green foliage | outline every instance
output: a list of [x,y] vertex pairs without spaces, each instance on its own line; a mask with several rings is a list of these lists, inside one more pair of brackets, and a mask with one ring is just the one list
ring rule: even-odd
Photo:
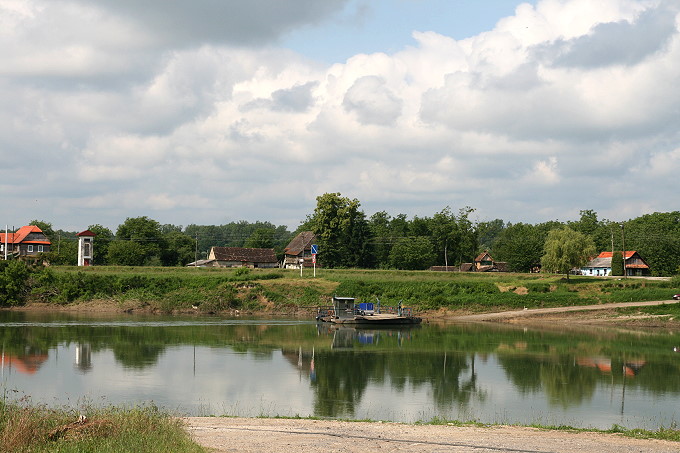
[[31,274],[30,270],[24,262],[15,260],[9,261],[0,261],[0,306],[10,306],[22,304],[27,293],[27,283]]
[[160,224],[156,221],[145,216],[142,217],[128,218],[118,228],[116,234],[117,240],[128,244],[124,246],[116,246],[113,254],[110,249],[114,247],[111,243],[108,255],[112,264],[127,265],[147,265],[160,262],[161,255],[161,251],[166,248]]
[[417,270],[422,270],[428,268],[434,263],[435,257],[432,244],[428,238],[424,237],[415,237],[413,238],[404,238],[397,240],[390,253],[389,258],[391,267],[398,269]]
[[317,205],[310,221],[319,243],[320,251],[319,257],[324,267],[334,268],[366,267],[367,261],[372,255],[369,250],[370,246],[371,231],[366,220],[363,212],[359,210],[360,204],[358,200],[341,197],[341,193],[327,193],[317,197]]
[[680,266],[680,211],[648,214],[626,222],[622,232],[625,237],[625,250],[636,250],[649,265],[652,275],[661,276],[669,276],[677,273]]
[[511,271],[518,272],[529,272],[539,266],[547,233],[544,227],[521,223],[509,224],[502,232],[497,239],[493,248],[492,254],[496,260],[507,262]]
[[541,260],[542,267],[542,271],[562,273],[569,276],[570,271],[574,268],[581,267],[587,263],[589,258],[595,254],[595,247],[592,240],[583,234],[575,231],[568,227],[564,227],[550,231],[546,240],[544,248],[545,252]]
[[114,241],[109,244],[107,256],[107,261],[109,264],[126,266],[143,266],[147,260],[147,249],[138,242],[127,241]]
[[113,232],[109,229],[99,224],[89,225],[88,229],[96,235],[93,240],[93,265],[103,265],[107,264],[108,251],[110,242],[113,240]]
[[78,248],[78,244],[77,240],[71,239],[61,239],[52,244],[50,252],[44,254],[46,261],[53,265],[77,265]]
[[225,247],[262,247],[254,244],[262,244],[270,236],[271,244],[262,248],[274,248],[279,254],[293,237],[292,233],[287,230],[286,226],[277,226],[269,222],[255,222],[239,221],[221,225],[188,225],[183,233],[198,240],[199,259],[205,258],[210,248],[214,246]]
[[163,247],[160,258],[162,266],[184,266],[190,262],[194,261],[196,250],[196,241],[192,238],[180,232],[172,231],[163,235]]
[[611,270],[611,276],[623,276],[624,274],[623,256],[622,252],[618,251],[614,251],[612,255]]
[[254,248],[274,248],[274,238],[275,230],[270,228],[259,228],[254,231],[246,241],[243,247]]

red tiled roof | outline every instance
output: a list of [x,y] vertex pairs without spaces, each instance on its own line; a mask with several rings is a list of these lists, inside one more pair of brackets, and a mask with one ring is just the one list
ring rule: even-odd
[[83,236],[90,237],[90,236],[92,237],[96,236],[96,234],[89,230],[85,230],[81,232],[76,234],[77,237]]
[[[612,252],[601,252],[598,258],[612,258]],[[630,258],[636,253],[638,253],[635,251],[626,251],[624,256],[626,259]]]
[[[34,233],[43,233],[39,227],[32,225],[27,226],[22,227],[14,233],[7,233],[7,243],[15,244],[20,243],[43,244],[50,245],[50,240],[42,241],[25,241],[25,239],[29,234]],[[5,243],[5,233],[0,233],[0,242]]]

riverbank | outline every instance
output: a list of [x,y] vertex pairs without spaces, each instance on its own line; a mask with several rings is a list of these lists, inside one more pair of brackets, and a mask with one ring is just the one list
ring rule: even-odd
[[258,452],[302,451],[309,453],[344,452],[362,453],[382,451],[429,452],[436,451],[459,452],[494,452],[505,451],[569,453],[573,452],[622,453],[633,452],[666,453],[678,451],[678,443],[673,441],[625,437],[617,434],[571,430],[550,430],[526,427],[504,426],[458,426],[453,424],[431,425],[411,425],[396,423],[331,421],[327,420],[295,419],[193,417],[183,419],[188,431],[196,442],[216,453],[237,452]]
[[[590,325],[637,328],[680,328],[680,301],[669,300],[617,303],[594,305],[571,306],[478,313],[467,310],[455,310],[443,309],[420,312],[417,314],[427,323],[493,322],[515,324],[554,325],[563,325],[567,323],[571,326],[579,325],[586,326]],[[132,307],[110,299],[97,299],[62,305],[34,302],[22,306],[8,308],[13,311],[38,312],[57,312],[104,315],[129,314],[151,314],[155,312],[150,306]],[[278,312],[267,309],[247,311],[235,310],[226,310],[218,315],[232,317],[243,316],[266,317],[295,317],[303,319],[312,319],[316,311],[312,308],[297,308],[293,310]],[[193,315],[200,314],[196,309],[175,311],[176,315]]]

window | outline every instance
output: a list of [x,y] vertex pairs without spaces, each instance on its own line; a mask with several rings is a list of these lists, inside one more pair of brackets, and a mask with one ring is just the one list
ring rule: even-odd
[[43,251],[44,253],[44,246],[42,245],[38,245],[38,252],[42,253]]
[[27,251],[30,253],[34,252],[33,251],[33,245],[28,245],[27,247]]

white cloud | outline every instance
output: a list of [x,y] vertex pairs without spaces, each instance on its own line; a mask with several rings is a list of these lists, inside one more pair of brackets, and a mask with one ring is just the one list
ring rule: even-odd
[[[391,214],[430,215],[446,206],[474,206],[481,218],[501,218],[511,221],[543,221],[585,208],[584,200],[560,195],[596,185],[602,194],[586,206],[610,218],[676,208],[670,175],[678,172],[680,43],[678,7],[657,1],[611,0],[544,0],[519,6],[514,16],[501,20],[494,29],[460,41],[429,31],[413,32],[415,44],[392,53],[358,54],[343,63],[327,67],[274,45],[287,30],[330,17],[346,3],[300,0],[256,18],[265,2],[208,2],[205,10],[174,0],[156,16],[158,2],[0,0],[0,95],[4,101],[0,109],[0,187],[9,215],[51,220],[58,226],[78,228],[79,205],[102,217],[89,222],[113,225],[131,215],[150,215],[165,223],[218,223],[237,219],[265,220],[294,226],[313,210],[316,196],[327,190],[358,198],[369,209],[387,209]],[[654,199],[634,198],[620,186],[627,177],[637,177],[636,187],[657,187]]]

